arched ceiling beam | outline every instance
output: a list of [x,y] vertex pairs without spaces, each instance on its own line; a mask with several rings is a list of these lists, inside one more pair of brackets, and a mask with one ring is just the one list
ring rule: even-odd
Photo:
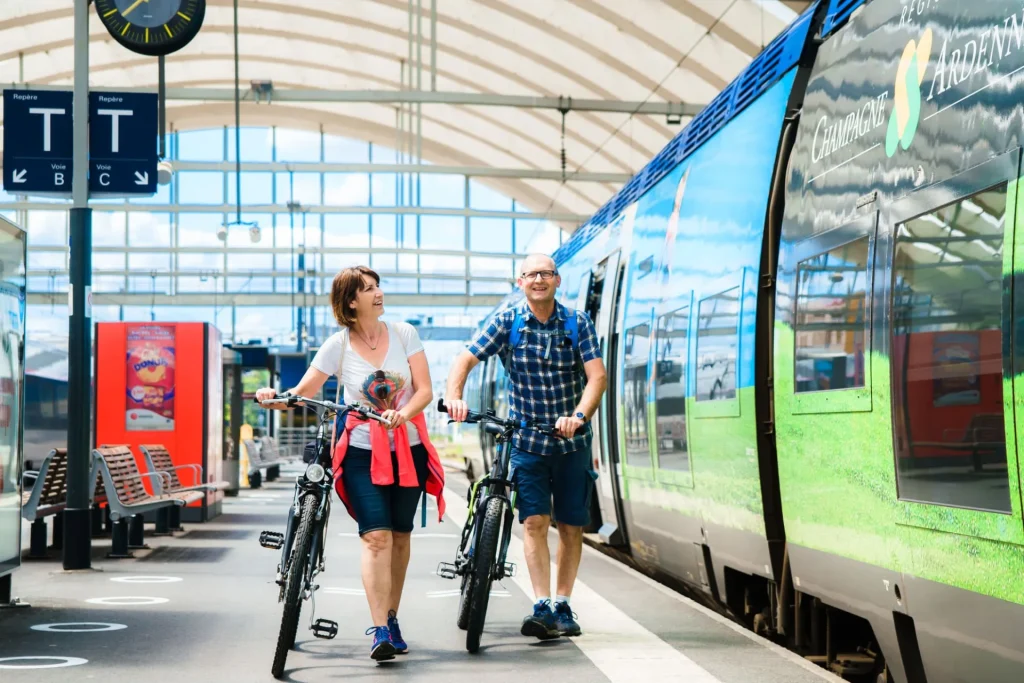
[[[370,55],[387,60],[395,60],[394,54],[380,49],[317,36],[310,36],[290,31],[257,28],[247,29],[240,26],[240,34],[267,36],[288,40],[312,42],[336,49]],[[35,46],[27,50],[16,51],[0,54],[0,62],[18,58],[19,54],[32,54],[73,47],[73,38]],[[497,72],[501,75],[526,87],[535,87],[530,81],[512,71],[478,60],[474,64]],[[482,85],[443,69],[437,69],[441,75],[472,90],[485,93],[495,92]],[[603,149],[598,152],[599,156],[611,165],[623,171],[632,173],[636,170],[628,163],[624,162],[614,150]],[[658,150],[633,140],[627,142],[623,136],[620,142],[628,145],[633,153],[645,160],[651,158]],[[546,129],[556,133],[560,131],[559,124],[538,111],[523,110]],[[611,134],[616,129],[607,120],[593,114],[579,113],[580,117]],[[567,127],[566,138],[592,149],[597,143]],[[53,83],[62,80],[71,80],[74,71],[65,71],[35,81]],[[180,53],[167,58],[167,64],[175,63],[199,57],[204,53]],[[231,35],[232,27],[204,26],[204,31]],[[90,36],[91,41],[113,43],[109,36],[104,30]],[[139,60],[126,60],[124,64],[136,64]],[[395,89],[399,89],[400,83],[390,81]],[[370,78],[369,74],[359,73],[360,78]],[[93,71],[102,71],[101,67],[95,67]],[[227,55],[226,59],[233,59],[233,55]],[[648,118],[639,115],[638,119]]]

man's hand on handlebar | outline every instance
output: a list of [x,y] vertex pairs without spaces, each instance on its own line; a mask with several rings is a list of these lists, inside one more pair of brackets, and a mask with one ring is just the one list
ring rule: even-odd
[[565,438],[572,438],[576,432],[578,430],[584,425],[584,421],[572,416],[566,417],[559,417],[555,425],[555,428],[560,435]]
[[469,410],[468,405],[465,401],[459,399],[451,400],[445,400],[443,401],[450,419],[456,422],[462,422],[467,419]]

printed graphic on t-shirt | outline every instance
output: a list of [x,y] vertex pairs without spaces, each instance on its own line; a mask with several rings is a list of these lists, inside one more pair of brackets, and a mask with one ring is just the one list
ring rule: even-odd
[[361,386],[361,392],[364,398],[379,412],[396,409],[404,403],[403,399],[407,393],[406,378],[395,372],[377,370],[366,377]]

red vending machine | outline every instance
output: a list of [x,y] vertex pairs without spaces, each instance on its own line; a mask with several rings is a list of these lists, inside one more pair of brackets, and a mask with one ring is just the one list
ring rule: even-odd
[[[163,445],[169,452],[182,486],[220,482],[222,478],[223,416],[222,364],[220,335],[216,327],[207,323],[105,322],[96,324],[96,358],[95,445],[128,445],[134,453],[141,473],[150,471],[140,445]],[[181,510],[181,519],[185,522],[207,521],[220,514],[223,492],[217,491]],[[194,481],[197,467],[201,468],[201,481]]]

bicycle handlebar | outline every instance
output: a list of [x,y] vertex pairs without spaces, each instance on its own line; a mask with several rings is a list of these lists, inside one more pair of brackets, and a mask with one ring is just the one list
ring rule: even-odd
[[311,404],[332,411],[339,413],[356,412],[365,418],[375,420],[386,425],[390,425],[389,421],[372,409],[357,403],[341,404],[330,401],[325,401],[289,394],[283,394],[263,401],[253,398],[254,402],[263,405],[273,403],[285,403],[289,408],[299,403]]
[[[482,422],[488,422],[496,424],[508,429],[524,429],[538,432],[558,438],[562,438],[554,425],[526,419],[503,419],[489,413],[478,413],[469,409],[465,423],[470,424]],[[438,399],[437,410],[447,415],[448,411],[444,403],[444,399]]]

